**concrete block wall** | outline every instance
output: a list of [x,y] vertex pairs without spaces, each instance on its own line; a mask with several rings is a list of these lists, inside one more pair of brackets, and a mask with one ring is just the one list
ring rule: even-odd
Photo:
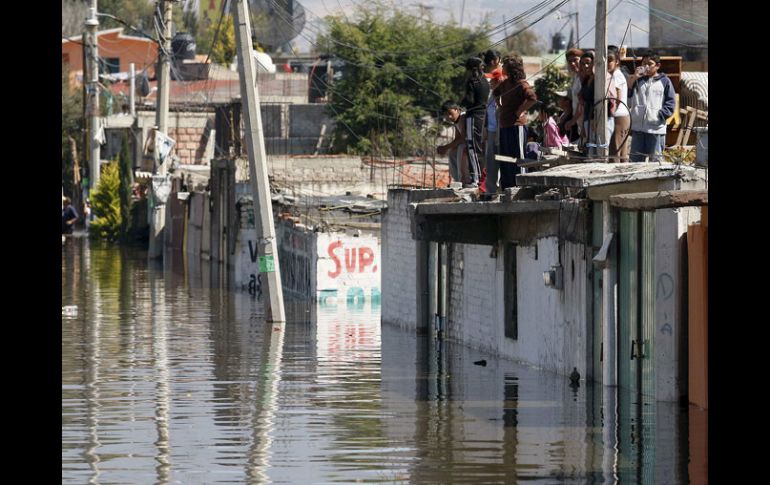
[[[519,335],[517,341],[506,341],[506,346],[513,355],[544,369],[567,375],[576,367],[582,376],[587,376],[587,364],[586,351],[589,340],[588,298],[588,271],[584,245],[565,242],[562,263],[564,278],[562,290],[544,286],[543,273],[559,263],[559,241],[555,236],[536,240],[537,247],[517,247],[517,279]],[[573,261],[575,265],[575,279],[571,278]]]
[[262,103],[260,107],[263,129],[263,135],[266,139],[273,137],[281,137],[285,136],[286,129],[285,126],[286,121],[284,105],[282,104],[266,104]]
[[326,104],[298,104],[296,105],[289,105],[289,136],[293,138],[311,137],[318,138],[321,134],[322,126],[326,125],[326,136],[330,138],[334,126],[334,122],[328,114]]
[[557,237],[547,237],[536,240],[532,246],[520,246],[516,247],[517,269],[518,339],[505,338],[505,278],[503,253],[499,250],[496,258],[490,257],[492,246],[453,244],[450,265],[450,301],[446,335],[471,347],[502,357],[531,364],[540,368],[567,375],[576,367],[582,376],[586,376],[589,361],[588,346],[590,332],[587,248],[582,244],[564,242],[561,249],[564,272],[564,286],[562,290],[546,287],[543,282],[543,273],[559,262],[559,246]]
[[[263,102],[261,106],[261,113],[266,152],[269,155],[296,155],[320,153],[326,153],[330,144],[334,129],[334,120],[328,117],[326,104],[293,104],[284,102],[270,103]],[[326,127],[322,134],[322,126]]]
[[412,239],[410,204],[421,202],[428,199],[448,196],[453,193],[446,189],[409,189],[393,188],[388,190],[388,208],[383,215],[381,229],[382,277],[382,324],[393,324],[416,332],[418,321],[418,297],[417,293],[418,263],[417,255],[419,242]]
[[412,330],[416,330],[417,318],[417,281],[415,268],[418,242],[412,239],[411,224],[409,215],[410,191],[403,189],[390,189],[388,193],[388,208],[383,218],[381,233],[382,237],[382,259],[385,263],[382,272],[382,322],[395,325]]
[[[491,246],[454,244],[452,248],[452,259],[450,265],[449,318],[447,324],[447,334],[450,338],[465,342],[474,348],[487,351],[493,354],[500,355],[499,340],[501,336],[500,330],[504,329],[500,305],[504,306],[502,280],[502,257],[490,258]],[[501,266],[498,272],[498,262]]]

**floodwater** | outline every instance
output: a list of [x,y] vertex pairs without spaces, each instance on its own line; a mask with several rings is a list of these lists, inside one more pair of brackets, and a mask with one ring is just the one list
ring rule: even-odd
[[[208,266],[180,260],[151,264],[144,251],[108,247],[71,237],[62,249],[62,484],[226,484],[277,483],[300,484],[367,483],[471,484],[533,482],[544,483],[704,483],[706,466],[705,417],[700,412],[662,403],[646,403],[620,393],[610,395],[602,404],[601,387],[582,384],[572,389],[567,378],[495,358],[461,346],[411,334],[385,324],[381,329],[377,303],[358,308],[288,301],[285,331],[264,322],[261,298],[221,287],[222,275]],[[473,365],[483,358],[487,366]]]

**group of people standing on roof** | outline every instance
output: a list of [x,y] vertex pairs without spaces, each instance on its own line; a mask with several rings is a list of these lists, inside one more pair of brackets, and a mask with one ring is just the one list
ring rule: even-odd
[[[559,148],[565,145],[579,145],[586,155],[598,146],[594,126],[596,107],[600,102],[607,102],[607,145],[610,162],[640,162],[646,159],[657,160],[665,145],[666,121],[674,112],[676,102],[674,88],[669,78],[660,71],[660,57],[652,51],[645,52],[640,66],[630,73],[620,68],[621,53],[617,47],[609,46],[607,51],[606,96],[598,101],[594,95],[594,51],[571,49],[566,52],[567,65],[572,78],[569,90],[555,92],[558,106],[547,106],[539,102],[534,90],[526,79],[522,57],[515,54],[503,56],[497,51],[490,50],[478,57],[469,58],[465,63],[466,73],[465,94],[460,102],[448,101],[443,104],[442,111],[447,120],[454,124],[455,134],[449,143],[437,147],[438,155],[448,155],[450,174],[453,181],[462,183],[464,188],[479,188],[481,193],[494,194],[499,190],[516,186],[516,174],[525,173],[526,169],[519,166],[520,161],[538,158],[539,146]],[[538,103],[539,133],[528,126],[528,111]],[[495,155],[509,157],[516,161],[499,163]]]

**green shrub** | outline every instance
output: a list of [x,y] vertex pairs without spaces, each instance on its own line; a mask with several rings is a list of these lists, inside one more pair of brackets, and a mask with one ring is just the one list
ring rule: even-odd
[[112,162],[104,167],[99,182],[91,194],[92,209],[96,219],[90,225],[89,233],[92,238],[103,239],[114,241],[120,237],[122,224],[120,192],[120,176],[118,163]]

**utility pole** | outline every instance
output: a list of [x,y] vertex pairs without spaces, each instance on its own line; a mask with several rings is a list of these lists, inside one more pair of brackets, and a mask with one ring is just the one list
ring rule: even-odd
[[97,39],[97,31],[99,23],[96,16],[97,10],[97,0],[91,0],[88,17],[85,21],[84,43],[88,54],[84,68],[87,98],[87,114],[90,120],[89,138],[90,152],[90,169],[89,188],[93,189],[98,183],[100,176],[100,145],[96,140],[99,127],[99,63]]
[[579,48],[580,37],[579,30],[579,11],[576,10],[575,14],[576,20],[576,35],[575,48]]
[[159,157],[160,147],[158,143],[157,131],[167,135],[168,131],[169,94],[170,86],[170,66],[172,10],[172,0],[160,0],[160,10],[163,16],[162,23],[163,32],[159,34],[159,49],[160,53],[157,70],[158,90],[156,105],[156,129],[152,136],[155,136],[153,188],[153,204],[149,242],[148,257],[153,258],[161,258],[163,254],[166,204],[166,200],[157,196],[155,189],[168,183],[167,171],[169,162],[170,154],[166,155],[165,160],[161,161]]
[[[170,86],[171,44],[172,9],[173,3],[171,0],[161,0],[161,11],[163,15],[162,24],[163,29],[162,36],[160,40],[160,53],[158,71],[158,91],[156,111],[156,125],[161,133],[168,135],[169,90]],[[165,175],[167,172],[168,163],[163,163],[156,166],[158,175]]]
[[260,269],[267,277],[267,300],[270,306],[266,312],[268,321],[285,323],[285,315],[279,263],[266,159],[266,155],[259,102],[258,89],[255,80],[255,63],[251,41],[251,30],[247,0],[236,0],[234,16],[243,115],[248,152],[250,175],[257,232],[259,239]]
[[594,107],[595,132],[596,146],[597,144],[596,154],[600,157],[606,157],[608,153],[607,142],[608,144],[607,129],[607,95],[616,93],[608,93],[606,80],[607,72],[607,28],[606,24],[607,8],[606,0],[597,0],[596,21],[596,40],[595,45],[596,49],[594,67],[594,99],[596,103]]
[[135,93],[136,89],[135,78],[136,73],[135,68],[135,63],[130,63],[129,67],[130,83],[130,91],[129,96],[130,112],[131,116],[136,116],[135,103]]

